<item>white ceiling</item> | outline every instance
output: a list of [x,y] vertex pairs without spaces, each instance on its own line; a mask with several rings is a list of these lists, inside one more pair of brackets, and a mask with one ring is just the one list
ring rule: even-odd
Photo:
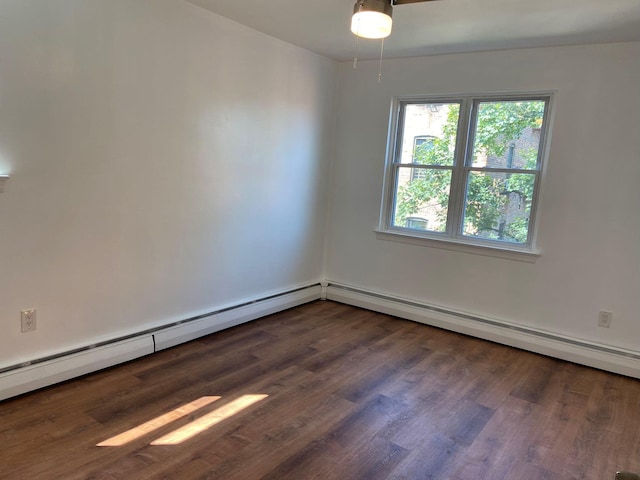
[[[386,58],[515,48],[627,41],[640,41],[640,0],[442,0],[393,7],[393,32],[385,41],[384,50]],[[350,19],[355,0],[186,0],[192,3],[269,35],[337,60],[353,59],[356,50],[354,37],[349,30]],[[374,58],[379,55],[380,40],[359,40],[359,58]]]

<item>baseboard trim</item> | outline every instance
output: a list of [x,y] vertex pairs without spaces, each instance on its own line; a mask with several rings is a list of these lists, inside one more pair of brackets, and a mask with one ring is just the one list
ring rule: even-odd
[[632,351],[548,332],[454,310],[342,284],[329,282],[326,291],[327,299],[387,314],[506,345],[588,366],[640,379],[640,352]]
[[298,288],[219,309],[214,311],[122,337],[40,358],[7,367],[0,370],[0,401],[122,363],[234,326],[277,312],[322,298],[322,286],[318,284]]

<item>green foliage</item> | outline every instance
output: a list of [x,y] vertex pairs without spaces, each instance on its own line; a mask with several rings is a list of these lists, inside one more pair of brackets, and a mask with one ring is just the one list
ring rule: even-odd
[[514,241],[518,243],[523,243],[527,240],[529,224],[528,218],[519,218],[514,221],[510,222],[505,230],[505,236],[509,237]]
[[494,178],[488,175],[472,173],[470,179],[468,187],[465,221],[465,230],[469,230],[469,226],[472,226],[471,231],[491,231],[498,222],[503,208],[506,204],[507,197],[500,194],[504,186],[504,180],[498,178]]
[[492,102],[482,103],[478,111],[477,125],[475,137],[475,153],[484,150],[488,156],[502,157],[510,143],[520,138],[525,129],[539,126],[544,112],[544,102],[540,101],[536,102],[528,101],[526,102]]
[[442,208],[436,212],[439,220],[446,220],[446,207],[448,203],[451,177],[451,171],[439,169],[428,170],[428,175],[424,178],[419,178],[415,179],[405,186],[400,188],[398,195],[398,201],[395,219],[396,225],[405,225],[407,217],[415,215],[423,205],[435,199]]

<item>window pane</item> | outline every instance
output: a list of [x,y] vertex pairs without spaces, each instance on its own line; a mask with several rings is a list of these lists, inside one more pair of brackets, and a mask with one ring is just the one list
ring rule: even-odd
[[413,163],[429,165],[444,165],[449,166],[453,165],[460,104],[442,103],[432,103],[416,104],[405,104],[404,113],[400,157],[396,162],[401,163]]
[[526,243],[529,227],[531,204],[535,180],[535,174],[521,174],[469,172],[464,215],[464,235],[487,239],[491,239],[514,243]]
[[476,167],[530,169],[536,169],[545,107],[545,102],[540,100],[531,101],[506,101],[478,102],[477,121],[475,132],[472,165]]
[[393,222],[393,226],[436,232],[444,232],[446,228],[446,221],[451,179],[451,169],[420,168],[398,167],[398,179],[395,193],[396,203]]

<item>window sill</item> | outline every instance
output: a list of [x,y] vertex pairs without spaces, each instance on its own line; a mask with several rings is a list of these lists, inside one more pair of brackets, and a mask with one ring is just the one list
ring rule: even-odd
[[376,237],[381,240],[392,241],[426,247],[437,248],[466,253],[493,257],[528,263],[535,263],[541,254],[539,251],[535,251],[512,248],[507,248],[500,245],[493,245],[465,242],[448,238],[432,238],[420,236],[393,230],[375,230]]

